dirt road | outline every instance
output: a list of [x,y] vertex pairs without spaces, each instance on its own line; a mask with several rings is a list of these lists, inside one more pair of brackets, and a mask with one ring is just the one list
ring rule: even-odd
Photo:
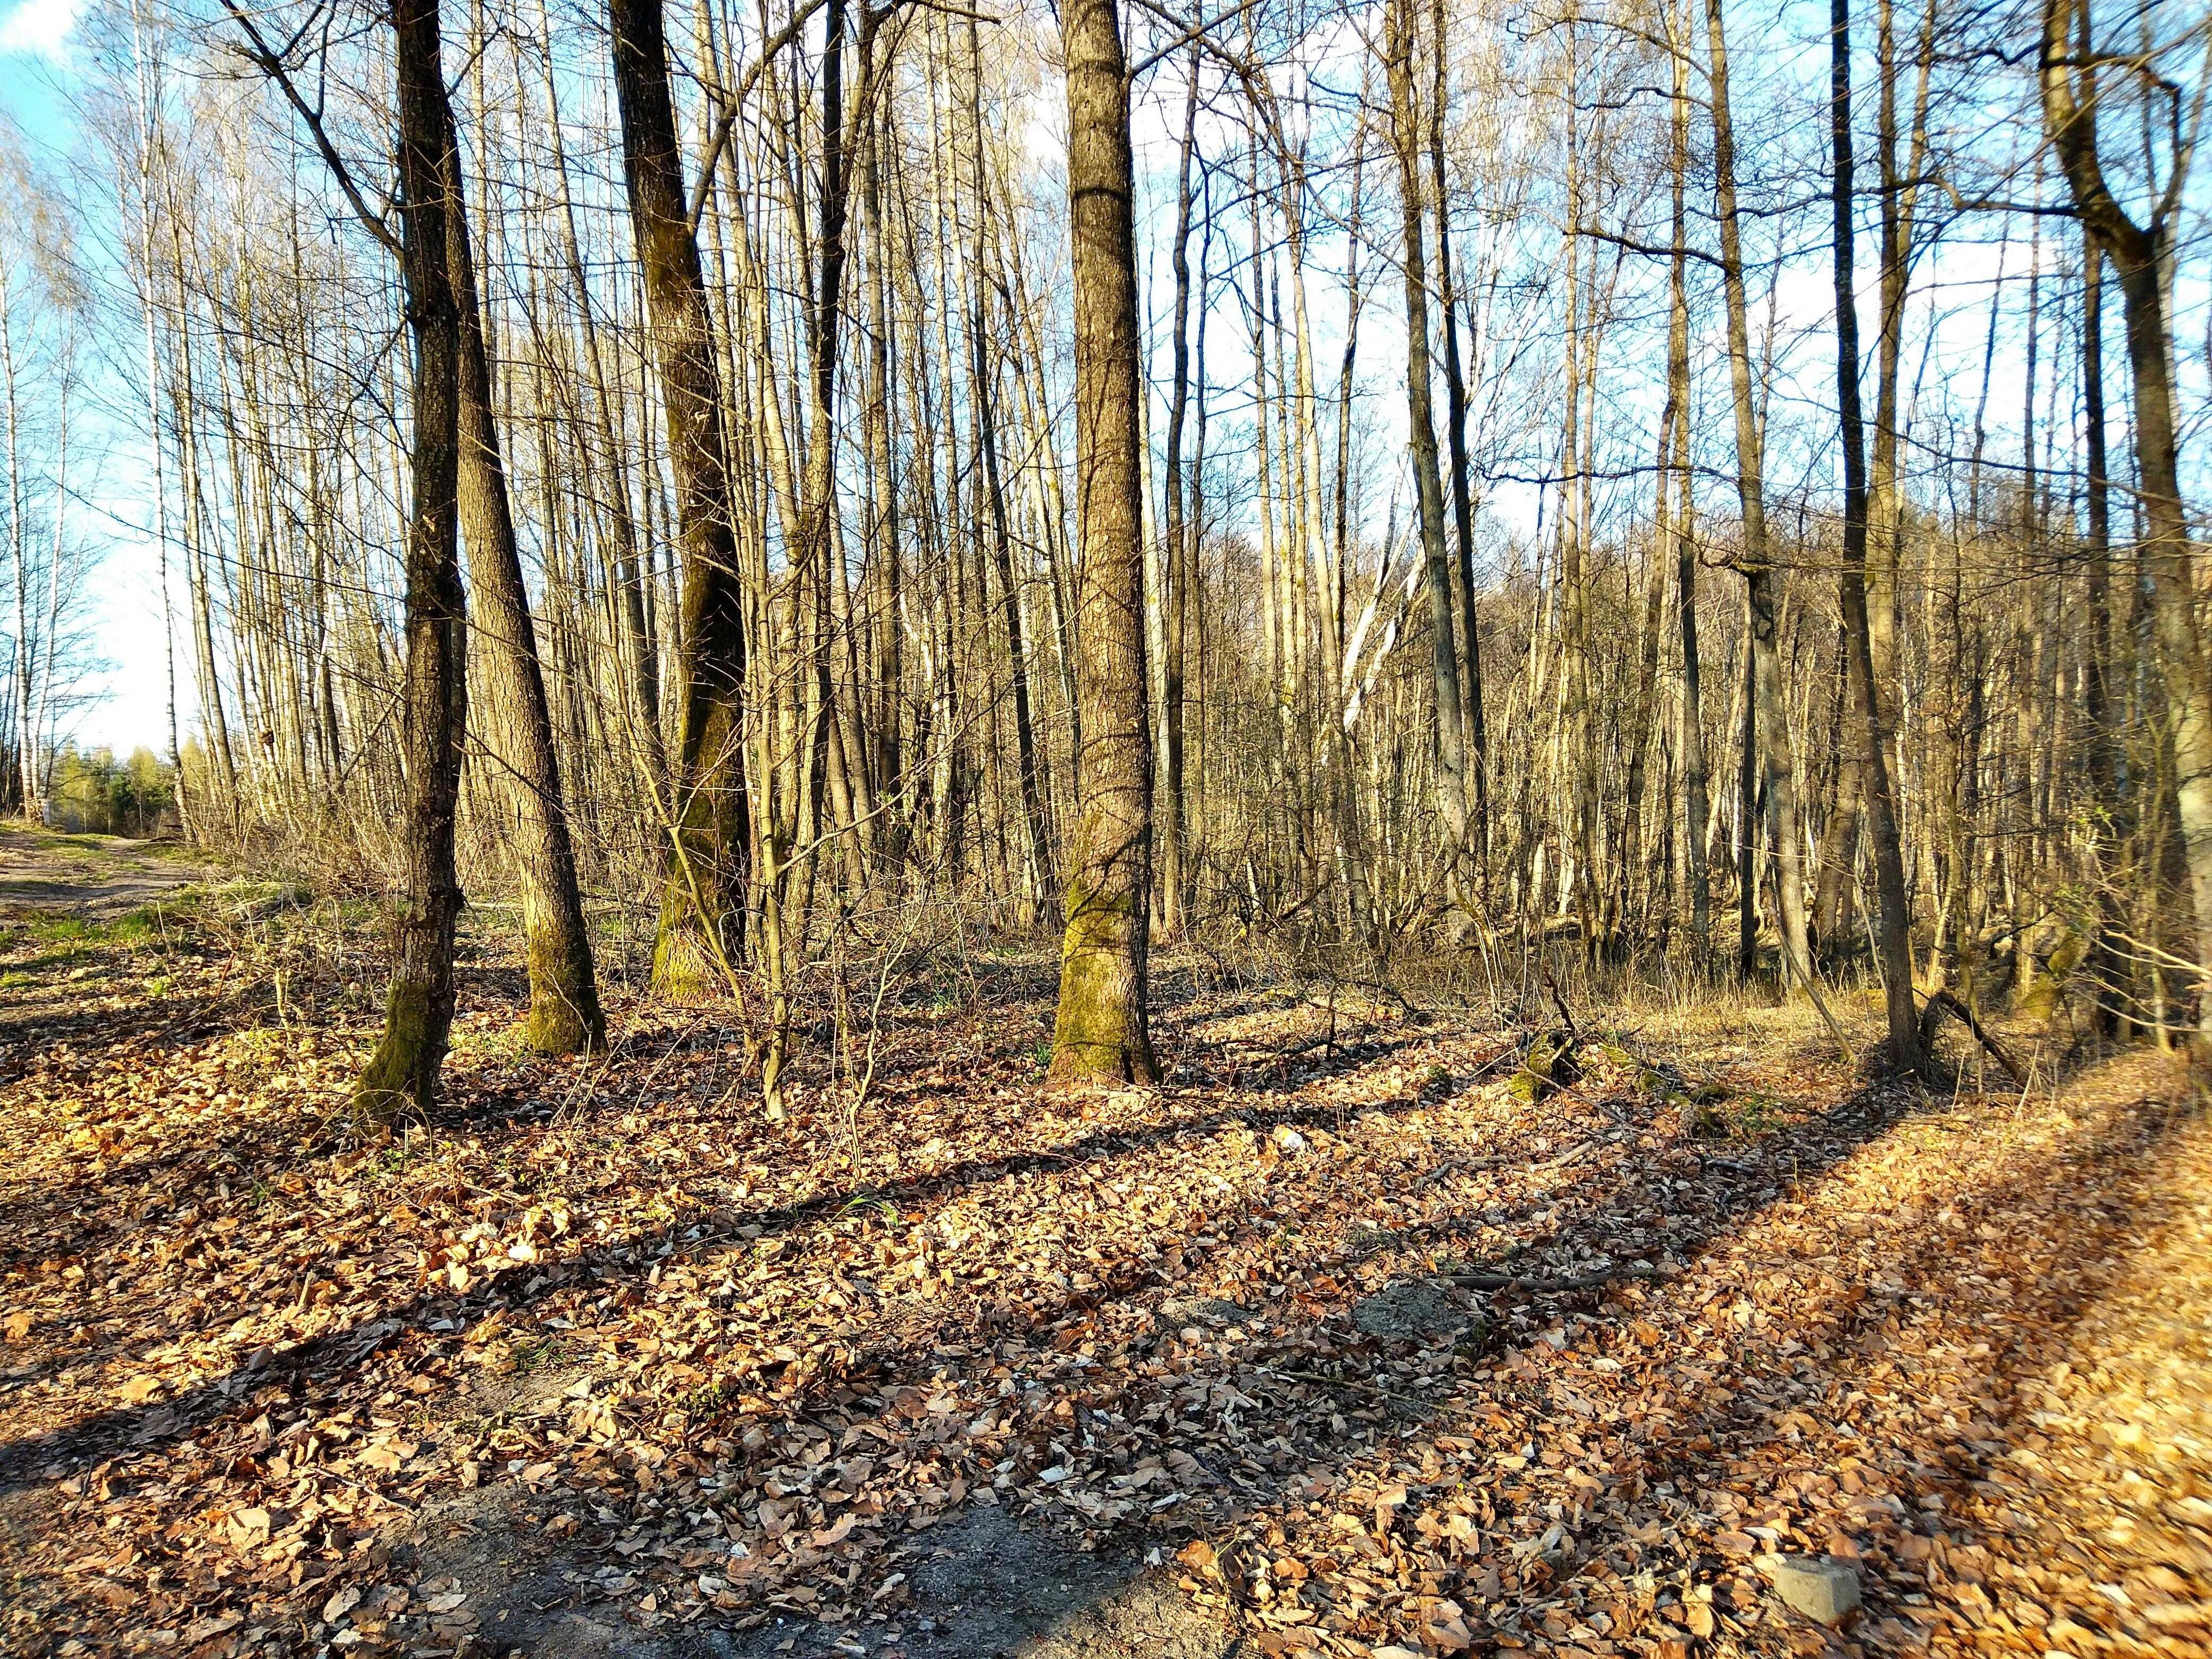
[[209,872],[176,855],[169,844],[96,836],[64,836],[17,828],[0,828],[0,915],[18,911],[103,921],[152,902],[191,883],[205,879]]

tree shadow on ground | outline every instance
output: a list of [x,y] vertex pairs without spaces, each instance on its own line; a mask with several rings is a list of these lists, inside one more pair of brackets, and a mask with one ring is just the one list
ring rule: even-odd
[[[2128,1212],[2107,1206],[2101,1196],[2116,1190],[2142,1191],[2148,1179],[2165,1170],[2182,1115],[2146,1102],[2092,1124],[2049,1162],[1997,1176],[1949,1200],[1951,1223],[1890,1216],[1875,1271],[1840,1278],[1818,1266],[1750,1261],[1730,1265],[1711,1287],[1714,1295],[1755,1298],[1753,1324],[1733,1334],[1728,1396],[1644,1437],[1632,1474],[1642,1490],[1668,1483],[1686,1495],[1735,1474],[1785,1492],[1791,1478],[1831,1471],[1844,1457],[1858,1457],[1870,1490],[1887,1491],[1900,1498],[1900,1536],[1869,1533],[1830,1513],[1816,1520],[1800,1506],[1802,1548],[1832,1550],[1860,1561],[1869,1620],[1901,1616],[1920,1626],[1917,1638],[1893,1627],[1891,1640],[1917,1645],[1930,1617],[1903,1599],[1933,1588],[1927,1577],[1925,1540],[1978,1541],[1970,1516],[2014,1449],[2039,1438],[2019,1384],[2071,1350],[2073,1330],[2087,1311],[2130,1270],[2130,1255],[2119,1247],[2156,1229],[2195,1196],[2171,1181],[2148,1180],[2152,1202]],[[1869,1367],[1911,1364],[1899,1353],[1900,1334],[1917,1320],[1949,1314],[1983,1340],[1936,1367],[1922,1366],[1926,1398],[2002,1399],[1995,1422],[1977,1421],[1973,1414],[1945,1433],[1936,1462],[1887,1450],[1854,1424],[1853,1383]],[[1998,1279],[1966,1271],[1978,1236],[1995,1247],[2027,1256],[1984,1264]],[[1795,1282],[1762,1282],[1779,1265]],[[1717,1446],[1732,1455],[1726,1469],[1716,1470]]]
[[[1484,1370],[1497,1360],[1494,1344],[1449,1390],[1426,1400],[1388,1393],[1376,1382],[1397,1382],[1405,1347],[1384,1343],[1346,1352],[1339,1374],[1327,1380],[1307,1373],[1310,1393],[1334,1397],[1341,1409],[1333,1442],[1309,1443],[1273,1469],[1229,1472],[1200,1528],[1218,1536],[1224,1527],[1252,1542],[1213,1588],[1251,1605],[1242,1576],[1273,1553],[1255,1522],[1329,1488],[1352,1462],[1382,1450],[1393,1437],[1418,1443],[1506,1398],[1518,1417],[1545,1419],[1544,1462],[1586,1462],[1605,1477],[1590,1484],[1621,1503],[1575,1503],[1565,1516],[1574,1528],[1557,1563],[1543,1562],[1544,1587],[1522,1597],[1556,1620],[1563,1586],[1587,1563],[1622,1550],[1662,1568],[1686,1566],[1722,1584],[1717,1605],[1724,1615],[1752,1620],[1759,1593],[1738,1563],[1732,1592],[1726,1577],[1732,1559],[1670,1540],[1653,1545],[1650,1521],[1689,1516],[1702,1486],[1717,1481],[1717,1453],[1739,1474],[1770,1451],[1783,1463],[1818,1468],[1828,1454],[1806,1444],[1790,1414],[1798,1402],[1833,1403],[1847,1395],[1857,1366],[1880,1359],[1919,1293],[1942,1285],[1957,1264],[1955,1239],[1900,1236],[1867,1283],[1840,1283],[1832,1293],[1736,1333],[1741,1347],[1725,1369],[1731,1389],[1681,1412],[1662,1413],[1618,1431],[1554,1432],[1554,1421],[1573,1425],[1573,1387],[1535,1373]],[[1692,1260],[1717,1251],[1863,1141],[1896,1124],[1907,1109],[1901,1102],[1860,1095],[1814,1124],[1820,1158],[1764,1156],[1750,1165],[1694,1154],[1659,1179],[1711,1182],[1717,1203],[1711,1227],[1686,1243]],[[1045,1595],[1020,1638],[1026,1650],[1046,1654],[1072,1642],[1077,1651],[1114,1652],[1117,1620],[1142,1616],[1165,1589],[1158,1575],[1146,1575],[1133,1552],[1108,1546],[1103,1564],[1062,1538],[1058,1566],[1024,1555],[1014,1571],[1070,1577],[1072,1564],[1083,1562],[1084,1599],[1072,1607]],[[2066,1148],[2053,1167],[1978,1188],[1970,1196],[1980,1214],[2007,1215],[2017,1206],[2042,1221],[2051,1182],[2091,1194],[2158,1166],[2173,1127],[2171,1116],[2136,1116]],[[1971,1386],[2009,1387],[2009,1377],[2066,1345],[2066,1329],[2118,1267],[2067,1284],[2040,1280],[1993,1336],[1978,1377],[1957,1379]],[[1877,1481],[1905,1492],[1914,1535],[1925,1538],[1949,1526],[1954,1543],[1963,1543],[1961,1498],[2005,1449],[1961,1437],[1937,1468],[1875,1457],[1867,1465]],[[911,1614],[952,1613],[902,1641],[908,1659],[973,1659],[984,1650],[958,1617],[964,1601],[989,1602],[1005,1573],[988,1540],[979,1547],[963,1522],[946,1540],[964,1562],[955,1588],[916,1586]],[[631,1651],[765,1654],[785,1650],[794,1638],[801,1655],[849,1652],[853,1631],[800,1621],[732,1637],[679,1632]],[[1585,1342],[1591,1330],[1635,1319],[1639,1303],[1614,1299],[1620,1284],[1565,1296],[1504,1292],[1498,1314],[1532,1309],[1548,1328]],[[1176,1370],[1173,1389],[1226,1386],[1272,1408],[1265,1343],[1230,1344],[1204,1364]],[[1911,1611],[1899,1601],[1925,1580],[1896,1581],[1897,1559],[1877,1541],[1862,1548],[1837,1537],[1828,1541],[1861,1559],[1871,1618]],[[1640,1188],[1632,1181],[1590,1194],[1559,1223],[1559,1243],[1579,1243],[1612,1213],[1638,1202]],[[1457,1497],[1456,1482],[1429,1491],[1413,1486],[1380,1534],[1385,1546],[1419,1547],[1432,1501]],[[1184,1622],[1152,1638],[1182,1644],[1187,1650],[1218,1651],[1230,1644],[1227,1630],[1184,1607]],[[1494,1522],[1513,1531],[1516,1506],[1534,1528],[1563,1512],[1535,1487],[1501,1492]],[[1756,1272],[1710,1258],[1694,1268],[1714,1280],[1697,1283],[1697,1295],[1752,1291]],[[1076,1412],[1087,1434],[1139,1415],[1145,1402],[1134,1390],[1114,1397],[1110,1413],[1097,1401]],[[1509,1610],[1493,1629],[1513,1645],[1540,1645],[1566,1633],[1531,1618],[1524,1628]],[[882,1353],[883,1372],[847,1371],[846,1377],[924,1376],[912,1359],[927,1338]],[[1763,1631],[1739,1629],[1747,1649],[1785,1650],[1784,1632],[1771,1617]],[[2078,1242],[2093,1250],[2112,1240],[2116,1227],[2106,1224]],[[1676,1293],[1663,1278],[1650,1293],[1662,1298]],[[1000,1642],[1005,1633],[985,1619],[985,1638]],[[1527,1341],[1538,1333],[1524,1320],[1514,1339]],[[1435,1588],[1473,1598],[1449,1579]],[[1622,1617],[1646,1617],[1650,1609],[1628,1607]],[[1564,1386],[1570,1405],[1550,1397]],[[1901,1543],[1897,1554],[1918,1559]]]
[[[933,1174],[833,1189],[808,1199],[727,1214],[710,1230],[682,1233],[673,1225],[611,1241],[544,1269],[533,1265],[505,1268],[460,1294],[429,1293],[268,1356],[263,1365],[209,1382],[165,1404],[127,1407],[97,1414],[53,1435],[0,1443],[0,1492],[16,1490],[39,1478],[59,1478],[82,1460],[125,1445],[141,1451],[186,1437],[227,1411],[240,1391],[322,1371],[337,1355],[356,1360],[406,1331],[419,1333],[438,1320],[451,1332],[464,1332],[484,1318],[529,1304],[568,1285],[641,1280],[675,1253],[688,1256],[783,1235],[861,1206],[884,1204],[903,1206],[933,1203],[1010,1178],[1099,1164],[1164,1142],[1206,1137],[1235,1124],[1259,1132],[1334,1126],[1345,1110],[1329,1105],[1289,1104],[1270,1108],[1216,1107],[1130,1133],[1097,1127],[1052,1148],[963,1160]],[[1405,1111],[1419,1108],[1417,1097],[1381,1109]],[[1105,1298],[1070,1297],[1070,1308]],[[174,1158],[209,1157],[214,1149],[203,1148]]]
[[12,994],[0,1006],[0,1085],[21,1079],[34,1060],[66,1046],[81,1063],[88,1065],[149,1042],[182,1044],[261,1023],[273,1007],[273,1000],[245,994],[191,994],[137,1003],[121,1009],[88,1005],[57,987],[37,1001]]
[[[120,1453],[153,1451],[255,1409],[271,1389],[304,1395],[314,1382],[437,1328],[448,1338],[579,1283],[612,1291],[736,1242],[785,1236],[868,1201],[922,1208],[1015,1176],[1100,1164],[1160,1144],[1242,1127],[1258,1133],[1335,1126],[1343,1114],[1330,1105],[1228,1105],[1202,1099],[1200,1109],[1135,1131],[1092,1130],[1055,1149],[970,1159],[933,1174],[737,1213],[704,1230],[643,1231],[596,1247],[549,1270],[513,1268],[460,1295],[427,1294],[240,1369],[163,1405],[112,1409],[51,1435],[0,1446],[0,1493],[25,1491]],[[1553,1273],[1640,1250],[1668,1276],[1698,1261],[1917,1106],[1898,1090],[1860,1091],[1784,1134],[1722,1154],[1656,1133],[1664,1104],[1644,1097],[1611,1102],[1583,1120],[1589,1139],[1547,1170],[1548,1188],[1522,1201],[1545,1219],[1517,1257]],[[1348,1296],[1317,1318],[1298,1310],[1118,1379],[1110,1401],[1083,1386],[1039,1403],[1042,1410],[1067,1402],[1085,1436],[1122,1437],[1133,1450],[1160,1437],[1128,1426],[1195,1385],[1281,1402],[1292,1418],[1322,1401],[1355,1430],[1302,1430],[1269,1466],[1208,1471],[1180,1526],[1219,1527],[1285,1502],[1387,1440],[1481,1398],[1487,1355],[1458,1355],[1412,1395],[1401,1393],[1389,1345],[1361,1340],[1347,1322]],[[841,1351],[811,1385],[881,1401],[891,1389],[929,1383],[947,1350],[982,1339],[1035,1352],[1153,1322],[1159,1293],[1205,1275],[1202,1255],[1173,1275],[1125,1248],[1090,1286],[1017,1311],[951,1296],[823,1337]],[[1691,1413],[1632,1452],[1639,1462],[1620,1477],[1633,1497],[1701,1454],[1698,1440],[1743,1431],[1734,1406]],[[1451,1249],[1468,1231],[1449,1216],[1337,1253],[1285,1265],[1305,1279],[1358,1267],[1361,1254]],[[1612,1290],[1603,1285],[1564,1297],[1507,1287],[1492,1310],[1501,1336],[1527,1336],[1532,1320],[1603,1309]],[[1679,1205],[1693,1188],[1692,1224],[1655,1239],[1644,1221]],[[2153,1146],[2083,1149],[2084,1180],[2094,1179],[2102,1160],[2153,1157]],[[1940,1240],[1897,1255],[1900,1271],[1932,1273],[1943,1261]],[[1304,1363],[1289,1376],[1282,1355],[1308,1358],[1317,1328],[1334,1333],[1325,1369]],[[1359,1109],[1397,1115],[1423,1104],[1418,1097]],[[949,1643],[908,1642],[909,1655],[963,1652]],[[741,1481],[751,1466],[739,1457],[725,1472]],[[1162,1332],[1153,1349],[1183,1340]]]

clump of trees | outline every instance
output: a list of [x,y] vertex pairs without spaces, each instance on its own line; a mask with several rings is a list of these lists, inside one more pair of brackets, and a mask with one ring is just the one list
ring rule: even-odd
[[1760,980],[1820,1004],[1841,979],[1882,988],[1892,1061],[1920,1064],[1930,1013],[2070,985],[2081,1036],[2204,1030],[2212,921],[2212,684],[2185,435],[2203,408],[2202,193],[2195,179],[2208,25],[2070,0],[1996,9],[1835,0],[1825,21],[1683,0],[1272,0],[1229,14],[1103,1],[984,12],[898,0],[779,0],[763,10],[621,0],[560,22],[532,0],[407,1],[375,31],[337,30],[318,7],[239,8],[199,33],[131,15],[104,48],[165,569],[174,569],[199,741],[179,803],[197,836],[286,847],[380,872],[395,895],[396,970],[369,1104],[428,1100],[452,1010],[451,937],[463,892],[513,886],[523,898],[536,1040],[560,1049],[603,1039],[585,894],[650,915],[656,992],[739,1004],[774,1110],[811,1016],[924,929],[1026,939],[1064,927],[1056,1079],[1152,1079],[1145,988],[1155,938],[1392,985],[1418,973],[1515,1003],[1551,974]]
[[91,833],[143,839],[175,828],[173,768],[142,746],[120,759],[107,747],[83,750],[66,742],[53,754],[46,771],[47,787],[44,804],[45,822],[51,827],[71,833]]

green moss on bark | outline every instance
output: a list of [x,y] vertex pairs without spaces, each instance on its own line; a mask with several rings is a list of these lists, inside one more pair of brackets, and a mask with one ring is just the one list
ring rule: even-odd
[[1106,895],[1087,888],[1079,877],[1069,883],[1061,981],[1053,1054],[1047,1078],[1048,1088],[1075,1088],[1098,1084],[1148,1085],[1158,1081],[1158,1068],[1149,1042],[1142,964],[1144,921],[1134,894]]
[[581,940],[570,939],[561,927],[528,927],[526,945],[532,1000],[525,1029],[526,1040],[535,1051],[550,1055],[599,1051],[605,1047],[605,1025],[588,949]]

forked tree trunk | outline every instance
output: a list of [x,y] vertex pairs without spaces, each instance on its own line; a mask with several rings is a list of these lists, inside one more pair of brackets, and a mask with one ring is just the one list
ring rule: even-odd
[[1889,1062],[1901,1071],[1917,1071],[1922,1059],[1912,982],[1909,898],[1905,882],[1898,817],[1887,761],[1887,734],[1872,653],[1866,579],[1868,499],[1854,274],[1854,161],[1850,112],[1849,0],[1832,0],[1832,112],[1833,259],[1840,424],[1844,460],[1844,509],[1841,602],[1856,705],[1852,712],[1861,726],[1861,763],[1877,891],[1876,945],[1884,981]]
[[1437,804],[1446,832],[1448,861],[1455,866],[1466,850],[1468,828],[1464,731],[1455,639],[1456,632],[1432,402],[1420,163],[1423,141],[1414,98],[1412,61],[1414,27],[1413,0],[1392,0],[1387,24],[1386,60],[1393,143],[1397,155],[1402,222],[1410,438],[1430,611],[1437,736]]
[[465,604],[457,558],[459,319],[447,265],[449,146],[437,0],[396,0],[392,14],[396,48],[404,281],[416,359],[412,409],[411,511],[405,555],[405,659],[402,732],[409,788],[403,841],[404,887],[397,907],[393,962],[383,1036],[356,1086],[356,1109],[380,1119],[409,1107],[425,1114],[433,1107],[454,1008],[453,940],[461,895],[455,872],[453,842],[465,714]]
[[1080,813],[1067,884],[1061,982],[1049,1082],[1062,1088],[1092,1082],[1153,1083],[1158,1076],[1146,1020],[1153,766],[1146,671],[1139,410],[1139,378],[1128,89],[1116,0],[1071,0],[1062,13],[1068,116],[1068,181],[1074,322],[1077,518],[1082,544],[1078,594],[1083,738],[1078,766]]
[[619,106],[627,194],[660,379],[684,556],[679,674],[680,734],[668,800],[658,802],[673,854],[664,894],[653,963],[653,984],[665,994],[696,995],[725,975],[741,941],[726,924],[741,908],[749,838],[743,761],[744,664],[744,598],[726,465],[720,374],[698,248],[690,222],[675,126],[661,0],[610,0],[615,91]]
[[517,859],[530,996],[526,1038],[539,1053],[564,1054],[604,1047],[605,1034],[550,719],[493,409],[490,373],[459,165],[457,134],[441,84],[449,205],[446,256],[458,325],[459,501],[497,694],[486,722],[520,827]]
[[[2200,977],[2212,976],[2212,663],[2208,665],[2199,617],[2194,552],[2179,489],[2171,333],[2166,283],[2173,222],[2188,173],[2190,137],[2178,140],[2166,190],[2139,226],[2112,194],[2104,175],[2097,135],[2098,99],[2087,11],[2082,0],[2045,0],[2041,75],[2045,118],[2081,219],[2108,257],[2121,290],[2135,401],[2136,458],[2146,541],[2140,556],[2148,576],[2151,618],[2167,693],[2179,827],[2193,901]],[[2191,1048],[2199,1065],[2212,1062],[2212,994],[2203,994]]]

